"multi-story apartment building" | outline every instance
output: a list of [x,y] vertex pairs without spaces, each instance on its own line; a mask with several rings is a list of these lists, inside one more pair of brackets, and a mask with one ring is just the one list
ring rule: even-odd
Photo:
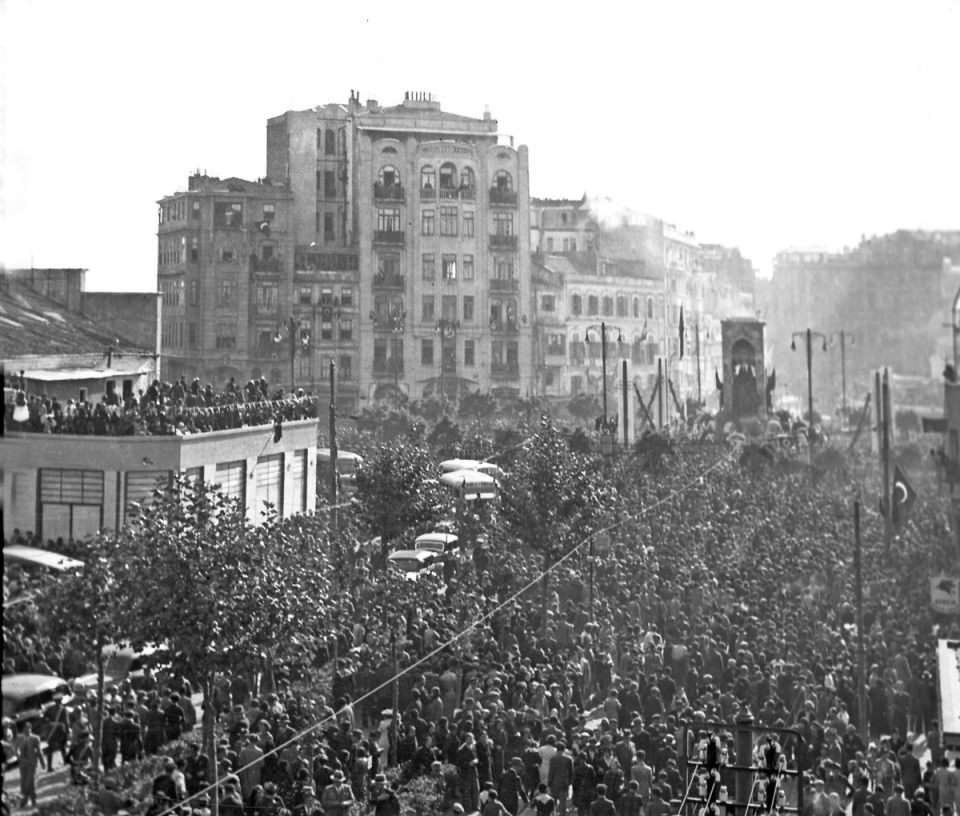
[[526,395],[533,389],[530,315],[528,149],[502,143],[490,114],[477,119],[445,112],[431,95],[409,92],[401,104],[385,108],[352,92],[347,105],[329,104],[305,111],[289,111],[267,121],[267,170],[269,177],[287,180],[293,196],[291,215],[296,251],[295,286],[326,286],[332,271],[321,255],[354,258],[329,279],[329,307],[334,315],[348,308],[338,291],[356,286],[356,298],[350,297],[350,340],[357,353],[351,373],[361,401],[388,398],[399,390],[414,399],[479,390],[506,395]]
[[[777,370],[777,389],[806,398],[806,362],[803,344],[797,343],[797,351],[791,352],[791,336],[810,328],[827,336],[827,344],[815,343],[812,361],[813,386],[816,410],[829,414],[842,404],[842,384],[846,381],[848,406],[859,404],[872,389],[872,370],[886,366],[899,375],[930,378],[931,360],[938,352],[938,344],[950,320],[949,304],[951,281],[955,289],[956,276],[951,274],[952,262],[960,257],[960,231],[931,232],[902,230],[891,234],[863,239],[857,247],[837,252],[820,249],[787,249],[776,256],[771,284],[765,287],[761,313],[768,326],[768,340]],[[933,368],[942,369],[942,359]]]

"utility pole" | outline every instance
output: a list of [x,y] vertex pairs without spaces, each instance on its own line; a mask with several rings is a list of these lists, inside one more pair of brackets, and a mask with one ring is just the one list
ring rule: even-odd
[[813,337],[821,339],[823,351],[827,351],[827,338],[824,334],[808,329],[802,332],[794,332],[791,341],[791,349],[796,352],[796,342],[798,338],[804,340],[805,344],[808,394],[808,447],[812,447],[813,442],[814,416],[814,408],[812,374]]
[[699,321],[695,325],[695,347],[697,366],[697,398],[698,404],[702,404],[701,364],[700,334],[699,327]]
[[594,536],[591,535],[589,541],[589,603],[590,621],[594,622],[594,609],[595,589],[594,585],[595,577],[594,573],[595,569]]
[[397,764],[397,757],[399,733],[399,662],[396,638],[396,627],[395,622],[391,621],[391,647],[393,670],[392,695],[392,712],[389,745],[389,766],[394,768]]
[[858,498],[854,503],[854,534],[855,538],[854,561],[855,593],[857,636],[856,650],[857,654],[857,712],[860,735],[866,740],[868,736],[866,686],[866,664],[864,642],[863,590],[862,577],[862,547],[860,525],[860,502]]
[[628,452],[629,446],[629,431],[631,419],[628,411],[629,401],[628,363],[625,358],[622,362],[621,383],[621,419],[623,430],[623,436],[624,450]]
[[848,340],[851,346],[856,344],[856,336],[842,329],[831,336],[831,344],[839,340],[841,359],[841,415],[845,424],[847,415],[846,362],[846,345]]
[[889,554],[892,542],[892,513],[890,467],[890,394],[888,370],[884,368],[881,387],[882,403],[881,452],[883,469],[884,525],[884,534],[885,552]]
[[[338,526],[338,469],[337,462],[338,452],[336,438],[336,362],[331,358],[329,366],[330,406],[329,407],[329,433],[330,467],[329,482],[331,513],[330,517],[332,542],[334,555],[334,577],[336,589],[341,590],[343,562]],[[337,671],[339,644],[339,627],[334,625],[333,659],[333,677],[335,682]]]
[[658,356],[657,392],[658,400],[658,430],[662,430],[664,422],[664,390],[662,385],[663,375],[663,358]]
[[607,409],[607,390],[606,367],[606,327],[605,322],[601,322],[601,349],[602,371],[602,379],[603,395],[602,399],[603,411],[603,432],[605,433],[607,429],[608,410]]

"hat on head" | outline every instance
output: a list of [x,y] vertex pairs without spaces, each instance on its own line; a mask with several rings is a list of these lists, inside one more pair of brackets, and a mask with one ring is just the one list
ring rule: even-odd
[[343,772],[340,770],[336,770],[332,775],[332,779],[335,781],[344,781],[345,778]]

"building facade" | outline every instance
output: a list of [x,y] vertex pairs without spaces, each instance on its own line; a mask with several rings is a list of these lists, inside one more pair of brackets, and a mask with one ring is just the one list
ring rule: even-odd
[[[412,399],[458,395],[477,390],[503,395],[527,396],[533,389],[530,311],[528,149],[501,143],[496,122],[487,114],[478,119],[449,113],[428,93],[408,93],[400,105],[383,107],[352,92],[347,105],[323,105],[311,111],[291,111],[267,121],[267,170],[270,177],[289,179],[297,260],[295,272],[297,286],[334,286],[330,310],[336,324],[347,308],[335,289],[355,285],[357,298],[350,300],[351,340],[357,356],[352,371],[360,403],[392,398],[400,392]],[[335,271],[319,259],[321,253],[356,258]]]
[[39,534],[44,540],[79,539],[102,530],[119,529],[128,517],[131,502],[147,502],[156,486],[168,484],[175,473],[221,485],[224,494],[240,500],[251,523],[263,522],[266,501],[273,505],[281,517],[316,509],[317,419],[284,422],[281,441],[274,441],[273,424],[181,436],[83,436],[10,432],[4,439],[3,538],[12,538],[15,529]]

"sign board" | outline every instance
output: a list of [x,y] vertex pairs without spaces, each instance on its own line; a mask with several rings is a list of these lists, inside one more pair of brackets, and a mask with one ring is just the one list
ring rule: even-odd
[[960,613],[960,577],[941,574],[930,579],[931,595],[931,605],[935,612],[945,614],[955,614]]

